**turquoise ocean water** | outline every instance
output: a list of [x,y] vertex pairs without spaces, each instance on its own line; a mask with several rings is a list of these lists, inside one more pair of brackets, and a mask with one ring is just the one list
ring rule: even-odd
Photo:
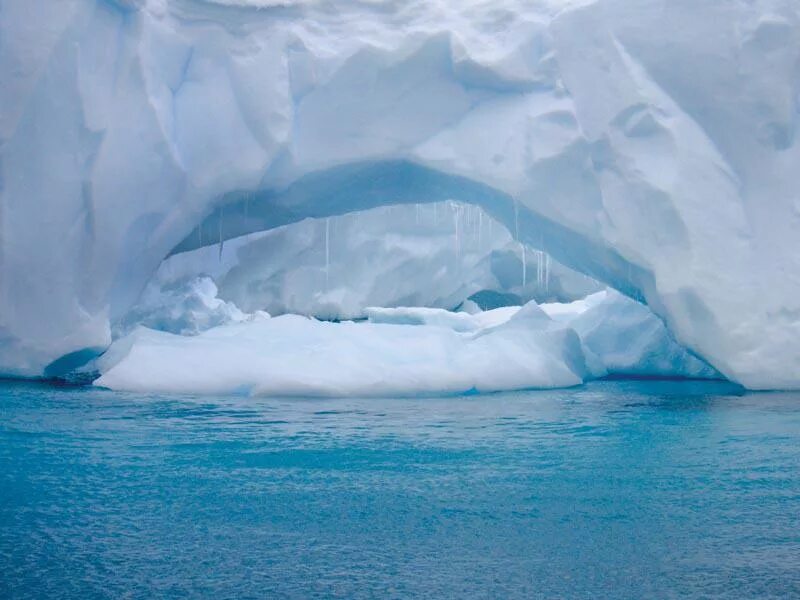
[[800,393],[745,394],[725,383],[608,381],[568,390],[429,399],[271,399],[144,396],[25,383],[0,382],[0,598],[328,598],[537,598],[800,597]]

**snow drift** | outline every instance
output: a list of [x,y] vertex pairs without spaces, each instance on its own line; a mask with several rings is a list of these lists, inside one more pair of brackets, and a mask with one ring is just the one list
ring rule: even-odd
[[311,217],[324,217],[385,204],[454,200],[479,205],[508,228],[516,239],[548,252],[557,260],[650,304],[676,338],[727,376],[752,388],[800,388],[800,144],[800,10],[796,1],[594,0],[427,2],[211,2],[199,0],[2,0],[0,7],[0,337],[0,374],[27,376],[51,374],[103,351],[111,341],[110,323],[128,312],[165,256]]

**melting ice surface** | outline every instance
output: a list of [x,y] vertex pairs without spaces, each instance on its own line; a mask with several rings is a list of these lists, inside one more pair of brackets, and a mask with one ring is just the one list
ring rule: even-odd
[[597,382],[575,389],[463,397],[415,399],[281,399],[140,395],[79,388],[57,388],[28,384],[0,384],[0,597],[150,598],[219,597],[438,597],[791,598],[800,595],[798,518],[800,507],[800,397],[795,393],[745,394],[718,382],[628,382]]

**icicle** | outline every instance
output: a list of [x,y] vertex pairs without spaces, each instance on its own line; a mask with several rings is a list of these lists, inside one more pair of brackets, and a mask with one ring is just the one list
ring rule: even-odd
[[542,253],[538,249],[536,253],[537,259],[537,285],[540,289],[542,285],[543,276]]
[[224,207],[220,207],[219,224],[219,254],[218,258],[221,262],[222,257],[224,241],[223,243],[223,227]]
[[520,247],[522,252],[522,287],[524,288],[527,283],[527,269],[526,252],[526,248],[524,244],[520,243]]
[[460,247],[461,243],[460,241],[459,212],[455,206],[451,206],[454,210],[454,216],[455,238],[455,245],[456,255],[457,261],[460,261]]
[[326,289],[328,288],[329,280],[330,256],[330,247],[329,243],[330,233],[330,219],[328,216],[325,220],[325,267],[326,285]]
[[515,235],[514,233],[515,240],[519,241],[519,210],[518,201],[514,198],[514,227]]
[[469,240],[470,244],[474,245],[475,235],[475,220],[474,205],[468,205],[467,212],[467,228],[469,232]]
[[546,253],[545,258],[545,290],[549,292],[550,263],[551,261],[550,255]]

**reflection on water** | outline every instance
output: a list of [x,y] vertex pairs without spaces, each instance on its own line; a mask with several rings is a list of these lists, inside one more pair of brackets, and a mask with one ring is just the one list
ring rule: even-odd
[[545,597],[800,596],[800,393],[745,394],[725,382],[597,382],[577,389],[432,399],[302,400],[146,396],[5,382],[0,391],[0,597],[179,597],[192,596],[273,597]]

